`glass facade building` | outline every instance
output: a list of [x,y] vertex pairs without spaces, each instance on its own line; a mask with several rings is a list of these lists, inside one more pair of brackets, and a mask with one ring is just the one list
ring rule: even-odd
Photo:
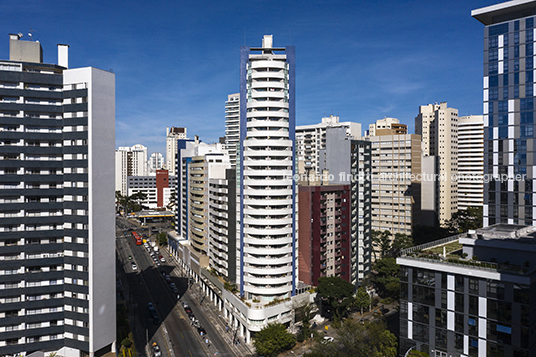
[[534,115],[535,111],[534,100],[534,40],[535,36],[534,17],[536,13],[536,2],[515,0],[472,11],[472,16],[484,24],[484,54],[483,107],[485,131],[484,136],[484,172],[486,176],[484,190],[484,226],[500,223],[533,225],[536,215],[533,190],[536,173],[534,151]]

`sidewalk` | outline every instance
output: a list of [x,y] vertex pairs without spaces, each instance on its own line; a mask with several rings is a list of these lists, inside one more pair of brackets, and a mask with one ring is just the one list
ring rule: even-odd
[[[200,309],[202,309],[206,316],[211,322],[213,326],[218,332],[220,336],[237,356],[242,357],[256,356],[253,346],[244,342],[244,338],[238,336],[239,344],[233,344],[233,338],[235,335],[234,331],[229,327],[229,330],[226,329],[228,322],[210,299],[203,294],[199,285],[195,284],[189,288],[189,293],[191,298],[197,298],[198,303],[202,301],[202,305],[199,303],[197,304]],[[161,250],[166,252],[169,258],[168,262],[173,264],[177,269],[184,276],[179,263],[175,257],[169,253],[166,245],[165,247],[161,247]],[[210,350],[213,351],[212,344]]]

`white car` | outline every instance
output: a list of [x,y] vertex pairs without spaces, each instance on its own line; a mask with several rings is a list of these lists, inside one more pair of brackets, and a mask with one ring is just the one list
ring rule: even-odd
[[132,270],[138,270],[138,268],[136,264],[135,263],[131,263]]

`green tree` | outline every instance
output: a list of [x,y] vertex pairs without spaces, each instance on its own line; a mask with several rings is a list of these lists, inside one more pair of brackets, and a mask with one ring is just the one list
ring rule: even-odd
[[411,236],[405,234],[397,233],[396,233],[391,244],[390,250],[390,254],[392,257],[396,257],[401,253],[399,252],[403,249],[409,248],[413,246],[413,240]]
[[417,350],[411,350],[409,354],[408,353],[408,357],[429,357],[429,354],[425,352],[415,351]]
[[331,307],[336,317],[342,317],[353,301],[352,297],[354,290],[354,285],[346,281],[339,277],[322,277],[318,279],[317,293],[324,299],[327,300],[328,305]]
[[374,265],[371,280],[372,282],[379,291],[381,295],[386,295],[393,298],[397,299],[399,294],[399,274],[400,268],[398,264],[396,264],[396,259],[392,257],[386,257],[375,262]]
[[483,227],[483,207],[469,207],[464,210],[459,210],[453,214],[451,218],[447,223],[448,230],[452,234],[457,234],[466,232],[470,230],[474,230]]
[[157,234],[156,239],[157,237],[157,241],[160,246],[166,246],[167,244],[167,234],[164,232]]
[[396,336],[387,330],[383,322],[374,322],[362,324],[347,318],[343,323],[336,331],[336,337],[334,342],[322,342],[314,346],[311,352],[304,355],[304,357],[393,357],[397,356],[397,341]]
[[363,315],[363,309],[369,306],[371,302],[370,297],[366,290],[362,285],[357,291],[355,301],[355,306],[361,309],[361,315]]
[[380,259],[388,255],[391,245],[391,232],[387,230],[383,231],[371,230],[371,236],[373,248],[373,252],[376,259],[376,251],[379,251],[380,255]]
[[275,323],[277,324],[270,324],[257,333],[254,339],[254,345],[258,356],[275,357],[281,352],[289,350],[296,344],[296,340],[294,336],[288,332],[283,324]]

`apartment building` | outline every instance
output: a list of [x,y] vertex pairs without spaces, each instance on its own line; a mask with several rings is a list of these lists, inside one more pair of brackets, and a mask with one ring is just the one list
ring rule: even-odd
[[484,194],[484,185],[483,181],[484,169],[484,121],[482,115],[474,115],[470,116],[458,117],[458,176],[457,180],[458,184],[458,209],[465,209],[469,207],[482,207]]
[[351,190],[350,185],[324,185],[310,186],[300,185],[299,190],[299,223],[300,227],[299,248],[299,280],[309,285],[318,285],[318,278],[337,276],[351,283]]
[[369,128],[367,136],[393,135],[403,134],[407,134],[407,125],[401,124],[397,118],[392,118],[386,117],[383,119],[377,120],[375,123],[369,124]]
[[302,176],[307,175],[312,176],[313,180],[321,176],[320,163],[322,159],[319,155],[319,151],[326,148],[326,133],[329,128],[344,128],[347,134],[351,137],[356,139],[361,137],[361,124],[352,122],[339,122],[339,116],[329,115],[331,116],[322,118],[321,123],[309,125],[296,126],[296,148],[298,167],[298,173]]
[[236,165],[236,160],[239,141],[240,133],[240,94],[238,93],[228,95],[228,99],[225,103],[225,147],[229,154],[231,164],[234,168]]
[[177,175],[177,154],[180,149],[179,142],[186,140],[188,140],[187,135],[187,128],[183,127],[166,127],[166,168],[169,172],[170,175],[175,176]]
[[157,170],[161,170],[165,168],[165,161],[163,156],[161,153],[155,152],[150,155],[147,165],[148,169],[148,174],[155,174]]
[[114,349],[116,334],[116,311],[114,191],[115,93],[115,74],[90,67],[69,69],[68,45],[58,45],[59,64],[45,64],[40,42],[21,40],[21,35],[10,34],[10,59],[0,61],[0,172],[2,179],[0,190],[0,353],[4,356],[23,356],[37,352],[69,357],[99,356]]
[[123,195],[128,195],[128,176],[148,176],[147,161],[147,147],[140,144],[137,144],[131,147],[120,147],[115,153],[115,189]]
[[[326,132],[326,147],[320,151],[320,170],[322,174],[322,185],[349,185],[350,193],[350,215],[342,214],[350,217],[350,277],[350,282],[358,287],[371,269],[371,255],[372,251],[371,234],[371,181],[372,177],[371,152],[371,145],[369,141],[353,139],[347,132],[345,128],[329,128]],[[305,229],[300,225],[300,230]],[[341,229],[345,227],[341,223]]]
[[421,136],[422,142],[422,154],[426,157],[435,156],[437,167],[436,171],[438,179],[435,180],[436,192],[435,212],[440,225],[444,225],[458,209],[458,185],[456,179],[458,172],[458,110],[453,108],[448,108],[446,101],[439,104],[430,104],[419,107],[419,113],[415,120],[415,133]]
[[404,135],[390,135],[372,136],[367,138],[371,143],[372,167],[372,188],[371,192],[372,202],[372,229],[378,231],[389,231],[394,235],[398,233],[412,235],[412,225],[420,222],[421,200],[421,184],[420,180],[421,170],[421,136],[413,134]]

